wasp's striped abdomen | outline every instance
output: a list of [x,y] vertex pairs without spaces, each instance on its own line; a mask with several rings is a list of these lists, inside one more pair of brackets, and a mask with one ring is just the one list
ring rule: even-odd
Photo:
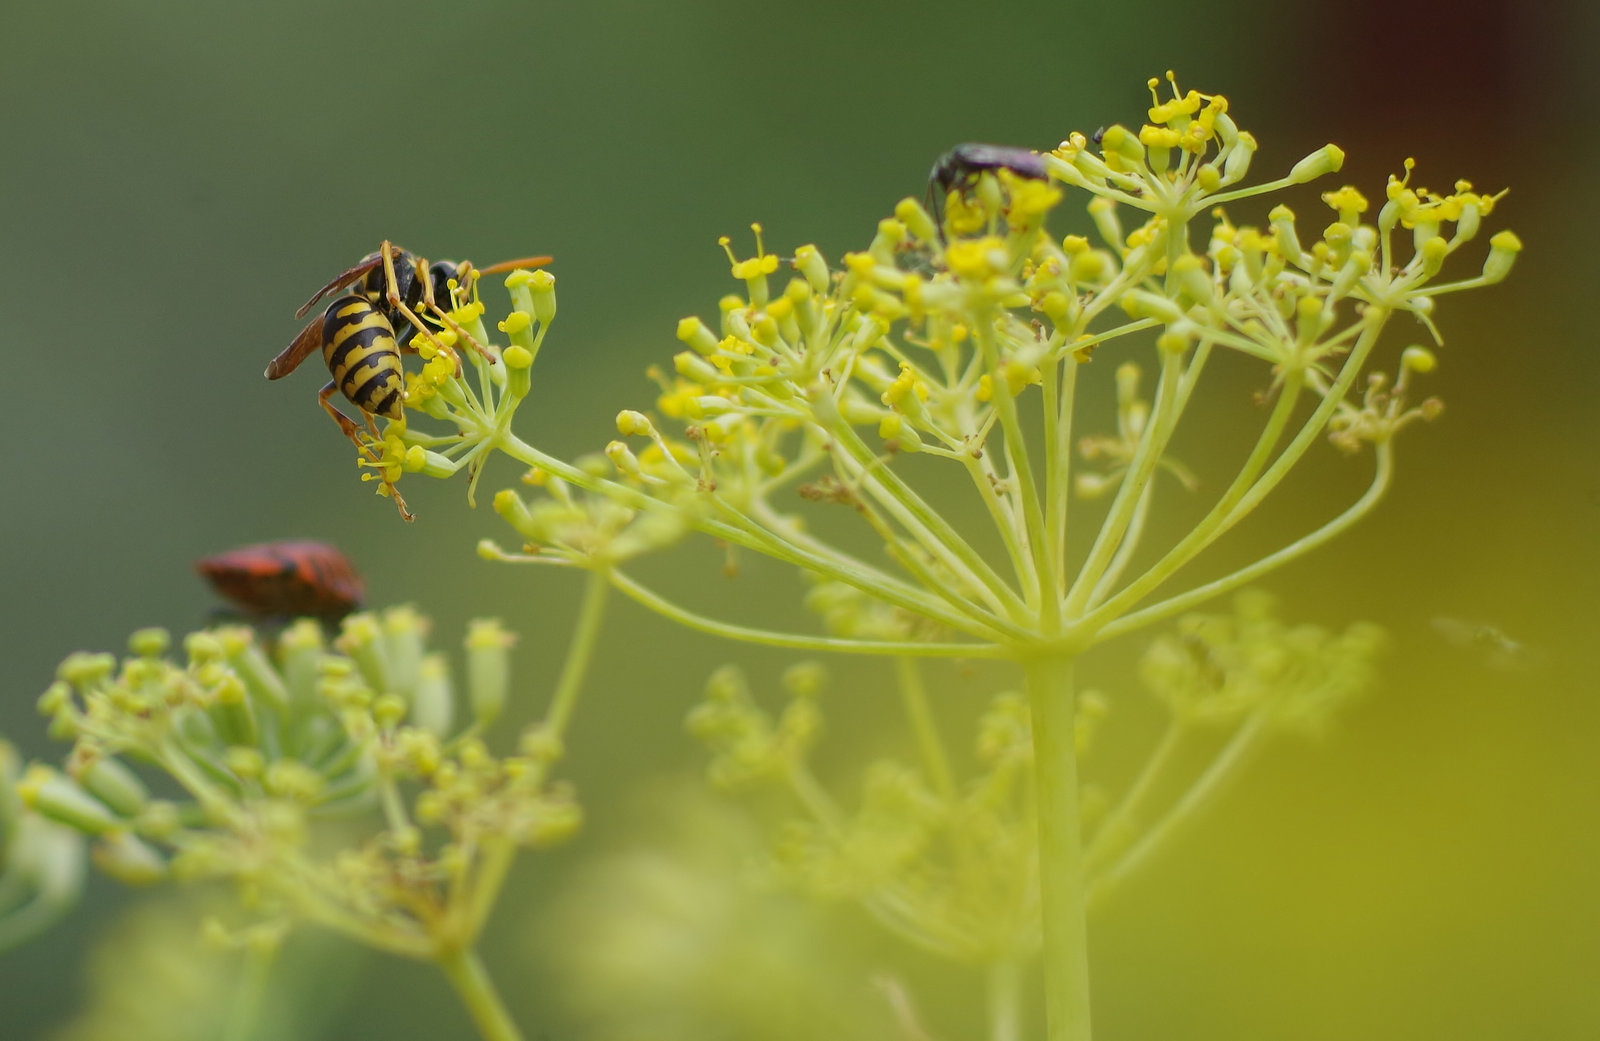
[[403,417],[402,393],[404,381],[399,348],[392,326],[381,310],[369,300],[359,296],[345,296],[335,301],[326,311],[323,326],[323,353],[332,377],[345,397],[366,413],[397,420]]

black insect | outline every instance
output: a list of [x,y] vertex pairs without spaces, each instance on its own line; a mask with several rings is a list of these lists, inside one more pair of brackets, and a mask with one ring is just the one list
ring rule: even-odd
[[1044,157],[1031,150],[1018,147],[976,143],[964,143],[956,146],[942,156],[930,170],[927,196],[929,208],[942,237],[944,233],[944,206],[950,192],[964,187],[976,176],[984,172],[1006,169],[1019,176],[1036,180],[1047,180],[1047,169]]

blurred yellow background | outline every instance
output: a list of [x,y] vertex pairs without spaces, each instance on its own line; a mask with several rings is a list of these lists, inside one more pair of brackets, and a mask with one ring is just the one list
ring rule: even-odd
[[[8,388],[0,415],[0,730],[30,755],[51,754],[31,705],[67,651],[117,648],[136,626],[198,627],[212,602],[189,568],[194,558],[250,541],[309,536],[343,545],[367,574],[373,603],[413,601],[436,618],[436,644],[455,644],[468,617],[495,613],[524,636],[516,659],[536,711],[564,646],[578,578],[483,564],[473,543],[505,532],[490,510],[467,511],[462,481],[404,486],[418,521],[408,527],[354,479],[350,449],[315,405],[317,371],[268,384],[260,369],[299,330],[292,311],[321,281],[389,238],[436,259],[554,253],[562,307],[521,416],[522,436],[569,455],[603,445],[617,409],[652,403],[643,368],[671,357],[678,317],[711,313],[730,284],[716,238],[764,221],[773,251],[815,241],[828,257],[862,246],[899,197],[920,194],[931,161],[959,140],[1051,147],[1070,131],[1144,119],[1146,78],[1174,67],[1183,87],[1228,94],[1236,120],[1263,142],[1254,169],[1264,179],[1328,140],[1348,151],[1344,180],[1377,198],[1387,174],[1415,155],[1420,184],[1512,188],[1487,227],[1514,227],[1527,248],[1507,284],[1440,303],[1442,419],[1402,438],[1397,488],[1365,527],[1268,581],[1291,619],[1335,627],[1370,618],[1396,637],[1381,689],[1320,744],[1273,748],[1218,810],[1091,923],[1097,1030],[1104,1039],[1592,1039],[1600,1035],[1600,689],[1595,331],[1580,318],[1595,289],[1597,118],[1582,103],[1600,50],[1600,19],[1586,2],[1458,6],[1434,0],[1058,3],[526,3],[231,4],[65,0],[9,10],[0,80],[0,353]],[[701,764],[680,722],[713,665],[734,658],[771,681],[788,659],[719,645],[618,603],[568,747],[589,830],[565,851],[529,857],[488,955],[529,1034],[571,1041],[588,1028],[525,937],[585,877],[584,857],[630,841],[634,792]],[[101,882],[55,934],[0,959],[0,1034],[17,1041],[45,1038],[81,1004],[80,966],[126,896]],[[426,970],[371,959],[315,1037],[463,1036],[467,1023]],[[1336,510],[1366,471],[1326,449],[1256,530],[1270,544]],[[1084,665],[1113,701],[1113,781],[1159,723],[1131,674],[1138,638]],[[913,977],[948,980],[924,1008],[936,1037],[975,1036],[983,1019],[972,981],[911,963]],[[1435,632],[1436,617],[1490,623],[1533,649],[1526,668],[1507,670]],[[841,706],[834,747],[849,756],[902,747],[883,710]],[[653,568],[660,583],[712,581],[721,557],[703,548]],[[800,594],[801,582],[755,567],[724,598]],[[883,666],[840,665],[841,702],[888,684]],[[938,682],[952,736],[977,706],[954,675]],[[484,478],[488,493],[516,476],[503,459]],[[1288,200],[1307,220],[1319,207],[1309,190]],[[876,968],[893,950],[855,949]]]

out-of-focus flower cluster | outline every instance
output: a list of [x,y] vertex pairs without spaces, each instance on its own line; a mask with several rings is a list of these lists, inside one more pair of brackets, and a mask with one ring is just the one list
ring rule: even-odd
[[[794,665],[782,679],[789,700],[775,718],[756,701],[742,672],[730,666],[719,670],[709,679],[704,700],[691,711],[687,727],[710,750],[709,776],[716,786],[731,791],[766,783],[788,790],[803,813],[778,826],[767,873],[771,881],[822,900],[855,899],[892,932],[921,947],[962,963],[979,964],[1031,955],[1039,944],[1031,737],[1026,702],[1014,692],[995,696],[977,722],[975,749],[979,772],[964,788],[942,792],[924,770],[889,758],[875,761],[866,768],[858,802],[851,811],[836,802],[812,771],[808,758],[823,726],[818,696],[825,679],[819,665]],[[1080,751],[1086,747],[1106,705],[1091,693],[1077,722]]]
[[[688,728],[709,750],[708,778],[719,788],[736,792],[764,784],[786,790],[802,812],[770,827],[774,837],[766,874],[771,881],[821,900],[854,899],[894,933],[925,949],[967,964],[989,964],[1031,957],[1039,951],[1038,870],[1031,722],[1026,699],[1010,691],[994,695],[974,725],[976,774],[962,785],[940,777],[942,762],[907,763],[885,758],[868,764],[854,809],[842,807],[812,770],[811,759],[823,728],[821,667],[808,663],[794,666],[782,678],[788,700],[776,715],[760,705],[741,670],[727,666],[710,676],[703,701],[689,714]],[[1154,639],[1142,658],[1139,677],[1172,714],[1174,736],[1196,728],[1223,732],[1233,738],[1166,808],[1149,805],[1151,792],[1172,785],[1170,747],[1156,752],[1142,777],[1114,804],[1099,787],[1085,787],[1082,810],[1089,839],[1088,887],[1097,896],[1151,854],[1178,822],[1247,761],[1241,753],[1276,733],[1316,734],[1338,710],[1371,687],[1385,638],[1373,625],[1355,624],[1342,633],[1281,622],[1270,595],[1250,590],[1237,596],[1233,614],[1185,615],[1172,633]],[[1076,723],[1079,758],[1088,750],[1107,712],[1107,699],[1092,690],[1081,695]]]
[[1377,659],[1388,643],[1383,631],[1368,623],[1356,623],[1340,634],[1312,625],[1289,626],[1277,618],[1273,598],[1262,591],[1248,591],[1236,596],[1233,614],[1196,614],[1179,619],[1176,635],[1163,635],[1153,641],[1140,663],[1140,677],[1157,698],[1179,718],[1213,726],[1235,724],[1251,713],[1263,713],[1275,726],[1310,734],[1319,733],[1337,711],[1371,688],[1375,680]]
[[94,861],[107,873],[134,884],[172,879],[225,879],[236,883],[246,906],[265,920],[317,922],[385,950],[423,959],[470,944],[487,914],[514,849],[557,841],[573,833],[579,814],[570,794],[546,780],[556,749],[530,736],[524,754],[496,757],[477,735],[498,713],[508,693],[510,636],[493,621],[474,622],[468,635],[466,691],[457,693],[442,655],[426,650],[427,621],[407,607],[349,616],[330,647],[317,623],[302,619],[285,630],[270,651],[251,628],[227,627],[190,633],[176,658],[165,630],[134,633],[127,658],[81,652],[66,659],[39,703],[55,737],[73,742],[63,770],[32,765],[17,784],[23,803],[38,816],[94,838]]

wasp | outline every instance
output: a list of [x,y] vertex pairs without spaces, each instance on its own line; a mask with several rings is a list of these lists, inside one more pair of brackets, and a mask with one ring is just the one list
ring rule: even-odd
[[977,143],[963,143],[954,147],[938,159],[930,171],[927,193],[929,208],[942,237],[944,233],[944,207],[950,192],[964,187],[971,178],[984,172],[1005,169],[1019,176],[1035,180],[1047,180],[1047,168],[1043,156],[1026,148]]
[[242,547],[197,560],[194,567],[219,595],[233,604],[243,613],[254,618],[285,618],[311,616],[332,624],[360,606],[364,595],[364,581],[349,560],[336,548],[316,541],[284,540]]
[[[339,293],[319,318],[313,318],[287,347],[269,363],[264,375],[273,381],[291,373],[319,346],[332,377],[318,394],[319,403],[349,439],[365,452],[357,424],[329,401],[337,391],[360,410],[374,441],[378,438],[374,417],[403,419],[404,373],[400,357],[416,334],[426,336],[442,350],[446,349],[433,335],[433,328],[448,327],[465,343],[493,363],[494,357],[451,318],[439,299],[449,304],[454,293],[470,294],[478,274],[547,265],[553,259],[547,256],[521,258],[477,269],[468,262],[430,262],[385,240],[379,249],[332,279],[297,311],[296,318],[304,318],[326,295]],[[401,498],[393,496],[403,516],[410,519]],[[431,316],[431,324],[418,315],[419,310]]]

